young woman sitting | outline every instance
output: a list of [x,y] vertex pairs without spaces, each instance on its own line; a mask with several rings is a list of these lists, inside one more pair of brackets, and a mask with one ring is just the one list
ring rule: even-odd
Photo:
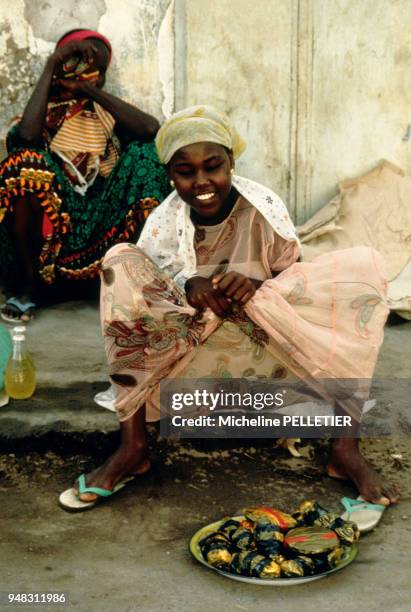
[[[121,446],[100,468],[85,476],[60,497],[63,506],[84,509],[116,491],[128,477],[149,470],[144,424],[159,419],[159,383],[164,378],[243,377],[288,378],[316,381],[321,389],[321,379],[371,379],[382,340],[387,311],[380,255],[371,249],[360,247],[324,255],[309,263],[299,262],[300,249],[295,230],[283,202],[271,190],[234,174],[234,163],[246,146],[225,116],[208,106],[195,106],[175,114],[161,127],[156,140],[160,160],[164,163],[175,191],[149,216],[137,246],[125,243],[111,248],[104,259],[102,271],[101,319],[112,383],[116,390],[116,407],[121,429]],[[333,439],[327,470],[330,476],[351,480],[366,500],[387,505],[398,500],[398,491],[369,465],[360,451],[358,437]],[[337,410],[360,421],[361,407],[354,397],[338,401]]]

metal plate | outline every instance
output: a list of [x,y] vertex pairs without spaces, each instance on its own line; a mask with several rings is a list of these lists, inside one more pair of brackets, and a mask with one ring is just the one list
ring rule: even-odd
[[194,534],[191,539],[189,545],[189,549],[195,559],[208,568],[219,573],[224,577],[239,581],[262,586],[289,586],[301,584],[322,578],[342,569],[352,562],[355,558],[357,553],[357,547],[354,545],[348,549],[346,554],[338,565],[334,568],[322,573],[309,576],[272,579],[265,579],[243,576],[227,572],[214,567],[207,563],[203,557],[199,547],[199,543],[201,539],[213,531],[218,530],[221,525],[229,518],[237,520],[244,520],[245,516],[234,516],[232,517],[227,517],[203,527]]

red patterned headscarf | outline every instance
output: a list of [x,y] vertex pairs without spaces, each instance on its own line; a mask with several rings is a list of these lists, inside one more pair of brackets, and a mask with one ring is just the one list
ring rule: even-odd
[[63,46],[68,43],[72,41],[82,41],[91,38],[95,38],[101,40],[105,44],[108,49],[109,53],[109,64],[112,57],[112,48],[110,43],[108,39],[103,35],[96,31],[85,29],[77,30],[73,32],[69,33],[59,40],[56,46],[58,48]]

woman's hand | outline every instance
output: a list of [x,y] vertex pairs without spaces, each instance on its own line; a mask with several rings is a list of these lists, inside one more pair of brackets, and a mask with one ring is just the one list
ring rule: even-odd
[[[53,71],[54,77],[58,79],[56,83],[59,90],[59,99],[66,100],[71,98],[86,97],[99,104],[114,117],[116,133],[124,144],[136,140],[149,141],[153,140],[159,128],[159,123],[155,118],[108,92],[102,90],[105,80],[105,71],[107,64],[103,67],[101,53],[91,39],[80,41],[72,41],[59,48],[50,56],[48,66]],[[92,69],[98,70],[100,75],[97,81],[85,79],[63,79],[63,64],[73,56],[81,58]]]
[[190,279],[186,282],[185,288],[187,299],[190,305],[197,309],[202,310],[209,307],[219,317],[223,318],[231,312],[231,305],[229,300],[221,294],[219,290],[214,287],[211,280],[197,276]]
[[[45,124],[48,103],[50,98],[56,97],[60,97],[56,91],[55,84],[63,75],[63,65],[70,57],[77,56],[89,64],[94,64],[97,50],[90,39],[83,41],[72,41],[63,46],[56,49],[48,58],[46,65],[34,90],[26,106],[19,127],[19,134],[22,141],[29,146],[44,146],[43,139],[43,132]],[[69,86],[59,90],[63,92],[63,99],[69,99],[74,97],[73,86]],[[78,93],[77,87],[75,93]]]
[[[114,117],[116,124],[115,128],[117,134],[124,143],[135,140],[148,141],[153,140],[159,128],[159,122],[152,116],[109,93],[102,90],[105,69],[100,65],[99,51],[90,39],[82,41],[72,41],[55,50],[48,60],[41,76],[31,96],[23,114],[19,129],[21,139],[29,145],[43,145],[43,132],[49,99],[57,96],[55,89],[56,79],[60,92],[58,97],[65,100],[78,97],[88,97],[100,105]],[[63,75],[63,64],[74,55],[78,55],[92,67],[95,66],[100,71],[100,79],[95,83],[84,80],[60,79]]]
[[254,295],[256,291],[256,284],[262,284],[247,277],[240,273],[233,271],[226,273],[217,275],[212,280],[212,286],[227,298],[241,305],[245,305]]
[[[89,83],[86,84],[85,81],[78,79],[59,79],[57,82],[58,87],[65,92],[69,93],[71,98],[88,97],[87,95],[89,92],[89,86],[94,86]],[[66,96],[64,94],[60,96],[63,100]]]
[[87,39],[82,41],[72,41],[61,47],[57,48],[49,58],[49,63],[53,66],[54,70],[58,75],[62,76],[62,65],[73,56],[80,54],[84,61],[91,65],[94,63],[95,57],[98,51],[95,45],[93,45],[92,41]]

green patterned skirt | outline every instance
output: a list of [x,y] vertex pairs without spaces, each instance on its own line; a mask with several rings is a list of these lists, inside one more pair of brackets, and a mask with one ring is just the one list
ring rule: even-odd
[[39,270],[42,280],[51,285],[58,276],[68,279],[90,279],[98,275],[101,260],[108,248],[119,242],[135,242],[138,238],[146,218],[153,208],[166,197],[170,190],[166,174],[157,157],[154,143],[132,142],[122,153],[119,160],[108,178],[99,176],[84,196],[76,192],[62,170],[57,156],[44,150],[26,149],[14,150],[0,165],[0,278],[5,285],[10,284],[9,280],[18,278],[19,272],[10,232],[10,216],[17,201],[21,204],[27,196],[36,197],[43,210],[43,247],[40,255]]

